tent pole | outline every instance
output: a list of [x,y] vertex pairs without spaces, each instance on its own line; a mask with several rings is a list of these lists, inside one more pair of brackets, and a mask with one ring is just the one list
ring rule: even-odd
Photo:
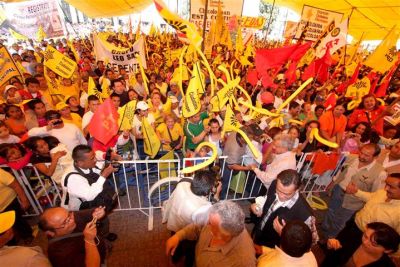
[[346,66],[346,62],[347,46],[347,40],[349,28],[350,22],[351,17],[355,8],[356,7],[352,7],[350,14],[347,20],[347,26],[346,41],[345,47],[344,62],[343,61],[344,66]]
[[205,3],[205,12],[203,22],[203,29],[202,36],[203,40],[201,49],[204,53],[205,45],[205,37],[207,21],[208,5],[208,0],[206,0]]

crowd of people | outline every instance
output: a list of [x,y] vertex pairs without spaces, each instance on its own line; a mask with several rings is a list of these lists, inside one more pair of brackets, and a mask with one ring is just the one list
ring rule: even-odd
[[[394,266],[400,242],[400,132],[398,126],[390,124],[384,118],[392,115],[399,96],[400,84],[396,72],[385,97],[380,100],[371,92],[358,99],[346,97],[345,92],[353,75],[346,74],[345,65],[339,61],[330,67],[330,78],[325,83],[317,79],[305,87],[283,110],[282,120],[278,122],[269,116],[253,116],[246,106],[232,107],[234,115],[242,130],[260,153],[261,157],[255,158],[243,135],[233,130],[222,135],[227,107],[216,110],[212,106],[211,79],[227,80],[226,74],[216,67],[221,63],[234,66],[241,85],[251,97],[252,104],[274,113],[301,84],[304,65],[296,69],[296,80],[289,84],[286,74],[287,65],[269,71],[274,74],[272,83],[265,87],[261,82],[253,85],[248,81],[248,73],[254,70],[254,56],[248,56],[249,65],[241,65],[234,52],[222,44],[213,48],[210,60],[213,76],[204,67],[205,88],[201,96],[201,110],[196,114],[185,119],[182,114],[183,99],[191,77],[183,80],[181,89],[178,77],[179,59],[168,57],[166,52],[183,47],[177,35],[168,34],[168,47],[158,41],[159,36],[144,36],[147,43],[147,68],[144,73],[128,73],[125,68],[108,68],[106,59],[96,58],[90,39],[76,39],[72,42],[48,40],[35,45],[32,41],[13,44],[8,48],[13,60],[23,67],[23,77],[12,77],[4,87],[0,111],[0,159],[8,166],[0,171],[0,261],[8,266],[99,266],[105,262],[106,256],[117,236],[109,231],[108,214],[115,208],[117,194],[124,195],[126,189],[117,184],[117,191],[109,177],[118,169],[111,161],[146,159],[144,124],[151,125],[162,145],[155,158],[159,158],[171,151],[184,158],[211,156],[213,152],[207,147],[196,148],[205,140],[216,145],[218,156],[226,156],[226,166],[220,170],[198,170],[191,180],[182,179],[165,205],[163,220],[173,235],[166,243],[166,252],[179,262],[184,254],[186,266],[295,266],[319,266],[310,247],[320,245],[326,256],[321,266]],[[16,240],[32,240],[32,229],[21,215],[31,206],[23,189],[7,168],[22,169],[30,162],[43,176],[54,181],[63,190],[60,207],[48,208],[40,215],[39,226],[49,239],[47,258],[38,248],[16,246]],[[296,168],[301,153],[325,153],[347,155],[343,166],[328,187],[328,209],[321,222],[317,222],[314,211],[300,192],[302,185],[301,175]],[[99,107],[109,97],[115,111],[132,101],[136,101],[130,129],[121,129],[106,145],[93,137],[90,130],[90,123]],[[50,45],[76,62],[77,68],[72,78],[62,78],[43,64],[45,47]],[[229,200],[232,178],[240,179],[242,173],[248,176],[248,183],[243,186],[242,194],[254,198],[248,218],[239,205]],[[121,33],[109,36],[108,41],[116,46],[132,38],[127,35],[121,40]],[[93,79],[99,92],[110,92],[107,96],[90,94],[89,79]],[[339,145],[333,148],[318,140],[311,134],[316,127],[322,139]],[[373,70],[363,66],[358,70],[357,80],[367,77]],[[51,82],[56,82],[62,95],[52,93]],[[254,224],[253,232],[247,233],[245,222]],[[187,69],[192,70],[193,58],[184,62]],[[359,100],[358,108],[350,109],[349,102]],[[238,89],[234,93],[236,99],[246,99]],[[253,47],[269,45],[257,40]],[[381,81],[385,74],[378,74],[372,78]],[[221,83],[216,83],[216,90],[222,89]],[[215,57],[222,61],[213,65]]]

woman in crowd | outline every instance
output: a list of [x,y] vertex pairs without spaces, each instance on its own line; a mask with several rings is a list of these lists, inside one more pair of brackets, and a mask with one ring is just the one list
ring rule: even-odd
[[181,126],[177,121],[177,118],[173,115],[169,114],[165,116],[165,123],[162,123],[157,127],[156,132],[157,135],[161,141],[162,145],[162,148],[164,151],[179,150],[182,148],[183,142],[183,130]]
[[15,105],[9,105],[5,107],[5,110],[6,118],[4,122],[10,130],[10,133],[15,135],[19,137],[21,137],[27,132],[26,123],[25,117],[20,107]]
[[357,123],[361,122],[365,122],[370,124],[372,128],[376,130],[380,136],[383,134],[383,118],[387,113],[385,107],[379,103],[373,94],[368,94],[363,97],[361,102],[357,109],[353,111],[349,118],[348,124],[348,128],[353,128]]
[[364,122],[360,122],[353,127],[352,130],[347,132],[341,142],[341,151],[356,154],[358,153],[360,147],[364,144],[368,143],[370,139],[371,129],[370,125],[368,123]]
[[206,137],[205,136],[205,141],[207,141],[214,144],[217,148],[218,157],[222,155],[223,145],[224,140],[223,139],[221,136],[221,127],[217,119],[213,118],[209,120],[208,124],[210,128],[210,131]]

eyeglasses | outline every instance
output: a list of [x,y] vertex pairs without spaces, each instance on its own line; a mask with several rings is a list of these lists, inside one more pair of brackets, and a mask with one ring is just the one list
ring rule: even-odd
[[71,210],[68,214],[68,216],[66,218],[60,226],[60,227],[53,228],[54,230],[66,228],[64,227],[71,222],[72,218],[72,216],[73,212]]

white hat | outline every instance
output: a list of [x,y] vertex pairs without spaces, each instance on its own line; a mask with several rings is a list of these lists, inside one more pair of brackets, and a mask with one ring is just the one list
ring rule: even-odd
[[4,90],[4,95],[6,95],[9,90],[13,88],[15,88],[17,91],[18,89],[16,86],[12,85],[7,85]]
[[176,96],[169,96],[170,99],[172,104],[176,103],[180,103],[179,102]]
[[139,101],[137,104],[136,109],[138,109],[144,111],[149,109],[149,108],[148,104],[144,101]]

